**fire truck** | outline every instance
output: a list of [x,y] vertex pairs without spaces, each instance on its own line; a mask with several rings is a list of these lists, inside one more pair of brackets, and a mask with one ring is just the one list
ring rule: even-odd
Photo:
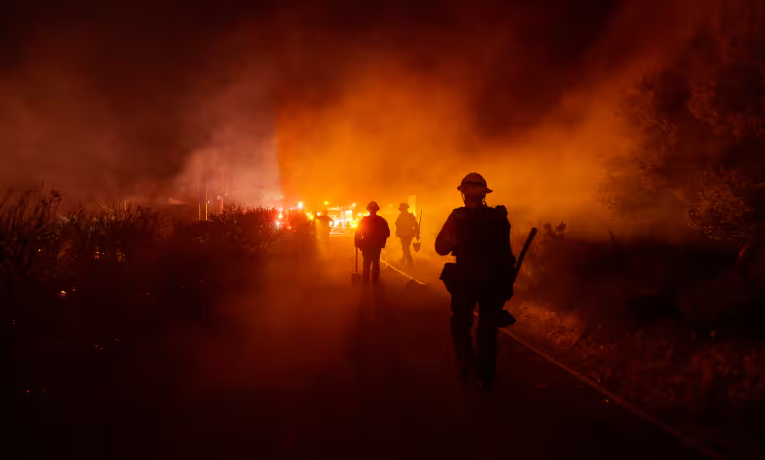
[[334,222],[332,228],[331,233],[336,235],[341,234],[345,234],[354,231],[363,214],[357,211],[355,202],[344,206],[328,207],[327,212]]
[[[302,201],[292,205],[281,208],[277,222],[277,226],[288,226],[290,221],[299,216],[300,220],[306,220],[311,223],[326,210],[327,214],[332,220],[330,234],[333,236],[348,235],[352,236],[363,217],[369,215],[368,211],[354,202],[339,206],[331,206],[326,202],[315,210],[305,206]],[[390,202],[381,204],[381,209],[378,214],[385,218],[392,227],[399,213],[397,203]],[[415,196],[407,196],[407,202],[410,206],[410,211],[415,213]]]

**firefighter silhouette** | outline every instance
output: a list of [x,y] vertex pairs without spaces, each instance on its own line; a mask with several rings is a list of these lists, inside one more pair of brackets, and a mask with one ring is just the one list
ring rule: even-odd
[[331,228],[335,222],[328,214],[327,210],[325,209],[319,212],[318,212],[314,220],[315,224],[316,234],[317,239],[321,247],[328,250]]
[[362,268],[362,284],[370,284],[370,274],[372,283],[376,284],[379,278],[380,272],[380,258],[382,249],[385,247],[387,238],[391,235],[387,221],[376,213],[381,209],[376,202],[372,201],[366,207],[370,214],[362,219],[355,234],[355,246],[361,250],[363,259]]
[[[459,187],[465,206],[453,210],[437,237],[434,247],[439,255],[454,254],[457,263],[445,265],[441,277],[451,295],[451,328],[455,350],[460,366],[460,378],[468,379],[472,371],[476,371],[479,384],[485,388],[490,388],[495,380],[497,356],[497,328],[513,323],[506,320],[509,315],[503,309],[504,304],[512,295],[512,283],[514,272],[515,258],[510,245],[510,227],[505,206],[489,207],[485,201],[486,194],[491,193],[484,178],[476,173],[470,173],[462,181]],[[471,333],[476,303],[478,305],[479,319],[476,341],[476,349],[474,354]]]
[[401,203],[398,209],[400,213],[395,223],[396,229],[396,236],[400,239],[402,250],[402,256],[401,263],[411,265],[413,264],[413,260],[411,252],[411,247],[412,239],[419,235],[419,225],[416,218],[412,213],[408,212],[409,205],[405,203]]

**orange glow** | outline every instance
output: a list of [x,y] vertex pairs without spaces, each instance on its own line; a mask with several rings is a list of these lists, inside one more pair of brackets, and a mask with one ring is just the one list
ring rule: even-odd
[[[627,136],[628,128],[612,113],[623,93],[618,91],[625,82],[618,80],[597,87],[596,97],[589,93],[565,95],[560,108],[551,108],[549,117],[516,136],[484,138],[475,129],[470,88],[433,81],[398,67],[393,59],[376,61],[386,70],[351,69],[346,77],[343,96],[329,104],[319,107],[293,102],[280,107],[277,135],[285,194],[296,196],[324,196],[333,203],[350,196],[365,200],[355,210],[374,199],[385,209],[393,202],[392,210],[411,195],[418,195],[417,210],[425,209],[423,234],[436,234],[451,211],[462,204],[457,186],[466,173],[476,171],[485,176],[494,192],[486,198],[490,205],[503,204],[512,209],[517,223],[545,219],[576,222],[576,228],[584,232],[602,232],[602,226],[609,218],[609,210],[599,204],[602,196],[600,179],[604,174],[603,159],[610,159],[626,144],[634,140]],[[466,81],[456,69],[452,81]],[[575,124],[568,121],[573,113],[577,114]],[[386,106],[385,112],[370,108]]]

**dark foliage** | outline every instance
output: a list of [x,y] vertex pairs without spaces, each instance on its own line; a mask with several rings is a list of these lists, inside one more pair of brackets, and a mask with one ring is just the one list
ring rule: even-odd
[[56,193],[29,192],[24,194],[8,193],[0,205],[0,299],[7,356],[15,367],[15,379],[6,393],[18,407],[21,419],[72,418],[134,417],[133,411],[156,410],[157,395],[172,389],[178,355],[170,352],[175,337],[187,330],[208,328],[220,321],[213,307],[242,284],[256,289],[269,254],[286,235],[274,225],[276,210],[232,208],[208,222],[184,222],[144,207],[131,207],[123,203],[107,206],[94,213],[83,210],[70,215],[59,215],[60,196]]

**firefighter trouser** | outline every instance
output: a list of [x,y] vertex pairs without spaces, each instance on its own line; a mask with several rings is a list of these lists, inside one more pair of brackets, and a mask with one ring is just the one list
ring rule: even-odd
[[362,279],[364,283],[368,283],[370,280],[370,270],[372,282],[376,283],[378,281],[380,273],[380,257],[382,248],[369,248],[361,250],[363,259],[362,264]]
[[413,260],[412,255],[410,250],[412,238],[410,237],[401,237],[400,239],[401,243],[403,256],[402,259],[406,264],[413,265]]
[[476,341],[475,365],[479,378],[490,379],[494,377],[496,371],[497,357],[497,339],[499,319],[505,302],[500,295],[482,290],[473,283],[465,283],[468,284],[453,292],[451,304],[452,315],[451,320],[451,327],[456,356],[463,366],[474,358],[471,332],[476,304],[478,304],[479,318]]
[[330,239],[330,230],[325,230],[327,231],[322,231],[317,234],[317,238],[320,249],[326,253],[329,253]]

